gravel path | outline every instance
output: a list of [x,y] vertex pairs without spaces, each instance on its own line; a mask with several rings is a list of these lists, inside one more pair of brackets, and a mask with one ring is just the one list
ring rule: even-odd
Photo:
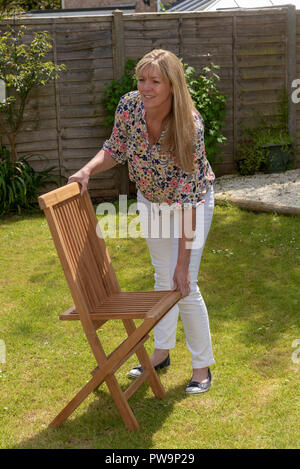
[[215,194],[217,200],[226,200],[231,201],[238,200],[252,203],[256,203],[263,208],[272,205],[282,209],[286,208],[295,209],[295,213],[300,213],[300,169],[290,170],[283,173],[274,173],[270,174],[258,173],[252,176],[228,175],[222,176],[216,179],[214,186]]

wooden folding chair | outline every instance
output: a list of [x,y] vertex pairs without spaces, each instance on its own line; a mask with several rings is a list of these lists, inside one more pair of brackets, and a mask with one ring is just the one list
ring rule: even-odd
[[[75,305],[59,316],[61,320],[80,320],[93,354],[97,363],[91,378],[50,424],[52,428],[64,422],[89,394],[105,381],[113,399],[126,426],[131,430],[137,429],[139,425],[127,401],[140,386],[147,379],[156,397],[164,398],[165,391],[144,347],[150,331],[159,321],[177,302],[181,297],[178,291],[156,291],[122,292],[113,268],[104,240],[96,232],[98,221],[87,191],[81,196],[79,183],[72,183],[39,197],[39,203],[45,214]],[[110,319],[122,319],[127,335],[126,339],[110,354],[106,355],[98,337],[97,329]],[[143,369],[141,376],[134,381],[124,393],[121,389],[114,374],[134,352],[137,356]],[[144,319],[137,328],[134,319]]]

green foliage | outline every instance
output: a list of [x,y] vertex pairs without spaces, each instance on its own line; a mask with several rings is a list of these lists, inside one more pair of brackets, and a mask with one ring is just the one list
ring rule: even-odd
[[[50,80],[58,78],[60,72],[66,69],[64,65],[55,65],[50,61],[46,60],[46,55],[52,50],[51,38],[46,31],[34,32],[30,43],[27,35],[26,41],[24,37],[28,30],[25,26],[21,26],[17,29],[9,26],[7,31],[0,36],[0,79],[4,81],[6,88],[6,99],[0,103],[0,114],[1,134],[6,136],[10,144],[10,153],[3,145],[0,149],[0,214],[11,212],[21,212],[21,210],[31,210],[35,207],[39,189],[47,182],[58,182],[58,177],[53,174],[54,165],[38,172],[33,169],[29,162],[32,155],[23,156],[17,160],[15,144],[16,137],[22,126],[25,107],[31,91],[38,86],[46,86]],[[4,11],[13,14],[17,13],[16,8],[23,2],[10,2],[1,1],[0,6],[0,13]]]
[[[226,97],[217,89],[217,82],[221,79],[214,71],[220,68],[213,64],[207,67],[203,68],[202,74],[196,75],[194,68],[185,64],[184,67],[187,84],[196,108],[200,113],[204,120],[205,126],[205,138],[206,150],[208,159],[212,165],[215,163],[216,157],[220,150],[222,144],[226,143],[226,139],[222,133],[222,127],[224,124],[226,109]],[[137,80],[134,71],[137,61],[132,60],[128,60],[125,67],[125,72],[120,80],[115,80],[110,83],[106,83],[106,89],[104,95],[103,103],[106,113],[105,125],[113,125],[114,121],[116,107],[121,97],[128,92],[136,89],[137,85]]]
[[253,174],[259,170],[266,159],[266,155],[265,151],[263,147],[261,147],[261,143],[264,139],[261,133],[264,129],[258,129],[255,128],[251,129],[247,129],[243,134],[241,143],[238,146],[238,155],[237,164],[238,170],[241,175],[249,175]]
[[[23,38],[26,28],[25,26],[21,26],[17,32],[12,28],[8,31],[4,33],[0,40],[0,78],[6,83],[6,87],[14,89],[21,97],[26,96],[34,85],[45,85],[52,79],[58,77],[58,72],[66,68],[63,66],[56,66],[50,61],[43,61],[44,57],[52,48],[51,39],[47,31],[34,32],[32,42],[28,45],[23,42]],[[10,101],[15,103],[16,97],[10,96]]]
[[25,106],[29,95],[34,87],[47,85],[52,80],[58,78],[60,72],[66,69],[65,65],[54,65],[53,62],[46,60],[46,55],[52,48],[51,39],[47,31],[43,31],[35,32],[31,41],[28,45],[24,40],[24,35],[27,30],[26,26],[21,26],[17,31],[11,26],[0,38],[0,79],[3,80],[6,86],[7,96],[4,102],[0,103],[0,114],[1,132],[6,134],[9,140],[11,147],[12,158],[16,161],[15,142],[16,136],[22,125]]
[[220,67],[212,63],[208,66],[204,67],[201,74],[196,75],[194,68],[185,64],[185,74],[188,87],[196,108],[203,118],[205,126],[205,142],[207,157],[212,165],[216,162],[216,158],[221,149],[221,145],[226,144],[226,138],[222,133],[226,112],[226,96],[219,91],[216,83],[220,81],[220,77],[215,73]]
[[51,166],[39,172],[36,171],[30,166],[29,161],[32,155],[27,155],[20,158],[15,162],[12,162],[10,153],[3,144],[0,150],[0,216],[6,213],[15,212],[19,213],[23,210],[32,210],[36,205],[38,193],[39,189],[46,183],[57,183],[59,178],[52,173],[55,166]]
[[104,124],[108,126],[113,125],[115,116],[115,111],[121,97],[125,94],[136,89],[137,85],[137,79],[135,75],[135,67],[137,63],[137,60],[128,60],[125,65],[125,70],[123,75],[120,80],[114,80],[110,83],[106,83],[106,88],[104,93],[103,102],[102,100],[106,113],[106,118]]
[[268,143],[282,144],[282,150],[286,150],[291,142],[289,134],[276,125],[268,125],[265,119],[262,119],[260,126],[247,129],[244,131],[241,143],[238,146],[238,156],[237,163],[238,169],[241,175],[250,175],[262,169],[267,160],[270,150],[264,145]]
[[58,9],[62,8],[62,4],[61,0],[19,0],[20,5],[25,11],[43,9]]
[[61,0],[0,0],[0,16],[10,16],[17,15],[21,13],[36,9],[60,9],[62,6]]
[[236,161],[238,170],[241,175],[251,175],[263,168],[269,156],[270,150],[266,147],[266,143],[281,144],[282,151],[288,151],[292,154],[292,148],[290,148],[291,140],[288,129],[288,96],[285,90],[279,92],[279,104],[278,102],[279,115],[272,124],[268,119],[260,116],[256,117],[258,123],[255,127],[243,128],[241,139],[237,149],[237,154]]

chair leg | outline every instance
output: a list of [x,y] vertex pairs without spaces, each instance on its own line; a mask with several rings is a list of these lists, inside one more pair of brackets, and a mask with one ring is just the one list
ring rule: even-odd
[[[126,348],[130,349],[130,339],[129,342],[126,341],[107,358],[100,343],[97,343],[97,354],[95,355],[96,361],[99,357],[99,362],[98,366],[94,371],[91,379],[60,412],[50,424],[51,427],[55,427],[63,423],[91,392],[98,388],[100,384],[106,381],[110,392],[113,399],[126,426],[130,430],[134,430],[139,428],[138,423],[127,401],[129,394],[123,393],[112,371],[117,368],[129,352],[126,353]],[[142,366],[147,372],[147,377],[149,384],[153,391],[156,397],[163,398],[165,395],[165,391],[146,351],[142,341],[138,346],[135,351]],[[123,320],[123,322],[129,338],[133,334],[138,337],[143,341],[143,329],[139,331],[136,327],[133,320]],[[100,360],[102,363],[100,366]]]
[[62,410],[52,421],[49,426],[52,427],[56,427],[63,423],[71,414],[83,401],[85,398],[99,386],[99,380],[97,377],[93,377],[74,397]]
[[[143,368],[149,370],[148,382],[155,396],[159,398],[165,398],[166,393],[156,372],[152,364],[149,356],[145,349],[144,345],[142,345],[136,350],[136,354]],[[123,320],[124,326],[126,330],[128,335],[132,334],[136,328],[135,324],[133,320],[127,319],[129,320]]]
[[120,387],[118,382],[114,375],[111,375],[106,378],[106,382],[112,397],[126,426],[130,431],[136,430],[140,427],[131,409],[123,392]]
[[109,375],[104,379],[99,380],[96,376],[91,379],[75,396],[52,421],[49,426],[52,427],[56,427],[62,424],[83,401],[86,397],[98,387],[105,380],[106,382],[112,397],[127,428],[132,431],[138,429],[139,425],[114,375]]
[[164,398],[166,394],[159,377],[157,374],[145,349],[142,345],[140,349],[136,351],[136,354],[141,364],[143,369],[145,369],[149,370],[148,382],[155,396],[159,398]]

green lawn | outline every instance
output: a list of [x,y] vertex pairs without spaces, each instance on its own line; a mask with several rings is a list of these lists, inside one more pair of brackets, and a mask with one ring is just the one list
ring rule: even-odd
[[[300,364],[291,356],[300,357],[292,341],[300,338],[299,292],[300,278],[300,218],[252,213],[228,206],[217,206],[202,262],[199,278],[199,285],[208,307],[216,366],[212,366],[213,382],[210,392],[199,396],[186,396],[185,387],[191,375],[189,354],[187,350],[181,320],[178,325],[177,347],[171,352],[171,368],[160,376],[168,394],[164,400],[155,399],[146,382],[131,399],[130,403],[140,425],[140,430],[132,433],[127,431],[104,384],[83,403],[61,427],[51,430],[47,425],[89,378],[95,362],[79,323],[58,321],[58,315],[72,305],[70,294],[43,214],[6,217],[0,221],[0,339],[6,345],[6,362],[0,365],[0,448],[149,448],[153,449],[174,448],[300,448],[299,414],[300,410]],[[141,239],[108,239],[107,243],[122,290],[145,290],[153,288],[153,272],[145,241]],[[117,322],[111,322],[98,331],[108,352],[119,344],[124,328]],[[127,377],[128,368],[137,362],[133,356],[116,374],[124,390],[131,382]],[[153,347],[153,335],[145,345],[150,354]]]

